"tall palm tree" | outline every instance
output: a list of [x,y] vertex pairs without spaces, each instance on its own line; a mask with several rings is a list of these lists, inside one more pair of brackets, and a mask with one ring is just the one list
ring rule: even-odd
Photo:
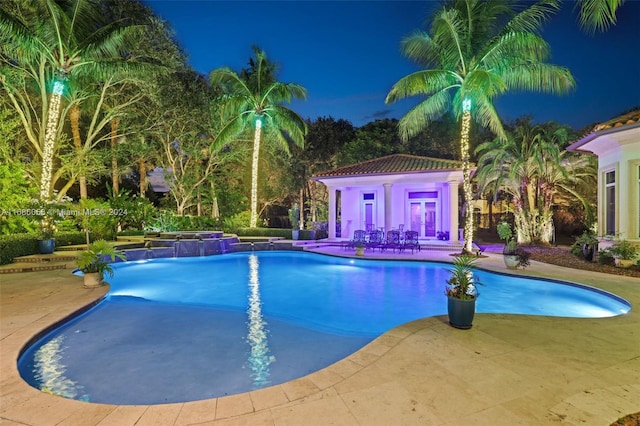
[[509,132],[506,141],[497,138],[479,145],[476,150],[479,155],[477,178],[481,192],[489,191],[496,195],[500,192],[508,194],[513,202],[516,233],[518,242],[523,243],[550,243],[553,236],[553,205],[564,195],[580,200],[589,217],[591,208],[589,202],[575,189],[588,181],[595,186],[596,170],[592,157],[569,153],[564,149],[570,137],[568,128],[552,123],[534,125],[528,120],[519,124],[513,132]]
[[425,68],[400,79],[387,95],[386,102],[391,103],[406,97],[418,95],[426,98],[406,114],[399,122],[400,134],[404,140],[416,134],[451,108],[455,116],[461,120],[460,153],[463,169],[463,185],[465,202],[464,251],[471,252],[473,236],[472,188],[470,182],[469,137],[472,119],[482,126],[487,127],[501,139],[505,140],[505,133],[493,103],[495,97],[508,91],[521,90],[559,94],[569,91],[574,85],[574,79],[567,68],[545,63],[550,51],[547,43],[536,33],[544,21],[559,9],[558,0],[542,0],[519,12],[514,12],[515,2],[511,0],[450,0],[433,16],[429,32],[416,32],[402,41],[402,50],[405,55]]
[[233,137],[248,128],[254,130],[254,138],[252,160],[251,207],[250,227],[257,227],[257,204],[258,164],[262,132],[273,137],[269,139],[275,141],[278,147],[289,155],[289,140],[302,148],[307,130],[306,123],[298,114],[281,104],[290,103],[292,99],[306,99],[307,90],[298,84],[278,82],[275,77],[276,69],[274,64],[268,61],[266,53],[254,46],[255,58],[250,58],[250,69],[242,70],[239,74],[227,67],[217,69],[210,72],[210,83],[221,90],[223,94],[225,114],[229,119],[216,137],[212,148],[216,150],[222,148]]
[[41,148],[42,168],[40,187],[40,198],[46,200],[50,198],[54,148],[60,122],[60,113],[67,81],[85,75],[99,80],[106,78],[114,73],[132,67],[126,60],[126,45],[141,28],[137,25],[131,25],[125,20],[105,21],[105,4],[84,0],[37,0],[33,1],[13,0],[0,4],[0,39],[4,42],[0,51],[2,59],[8,66],[21,69],[38,83],[43,93],[48,87],[51,91],[46,112],[46,128]]

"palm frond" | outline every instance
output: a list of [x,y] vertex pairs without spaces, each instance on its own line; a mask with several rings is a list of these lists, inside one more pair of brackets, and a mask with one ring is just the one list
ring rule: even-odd
[[428,123],[441,117],[446,111],[450,109],[451,103],[451,97],[449,91],[443,90],[434,94],[423,101],[410,110],[399,122],[398,126],[401,139],[405,141],[414,136],[427,127]]
[[552,15],[560,10],[560,0],[540,0],[516,15],[504,28],[504,33],[511,32],[527,32],[536,33],[540,28],[549,18]]
[[502,72],[502,77],[510,90],[518,89],[523,90],[545,93],[558,94],[564,94],[570,92],[575,86],[575,81],[571,73],[567,68],[551,64],[541,63],[527,63],[514,66]]
[[576,0],[576,7],[579,7],[580,25],[586,30],[591,33],[595,33],[597,31],[606,31],[611,25],[615,25],[616,21],[616,13],[618,9],[626,0]]
[[438,92],[459,86],[462,82],[462,78],[451,71],[440,69],[434,70],[421,70],[404,77],[395,84],[387,95],[384,103],[392,103],[407,97],[417,95],[432,95]]

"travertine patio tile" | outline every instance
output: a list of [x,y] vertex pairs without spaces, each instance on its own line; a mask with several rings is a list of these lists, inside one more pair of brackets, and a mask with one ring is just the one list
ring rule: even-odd
[[112,426],[133,425],[137,422],[147,409],[147,406],[118,406],[103,419],[97,423],[97,426]]
[[250,392],[250,396],[253,404],[254,410],[258,411],[274,407],[288,403],[289,400],[282,386],[278,385]]
[[254,412],[253,405],[249,393],[244,393],[242,394],[234,395],[218,398],[216,413],[216,419],[227,418],[233,416],[237,416]]
[[217,399],[208,399],[210,400],[205,400],[189,402],[183,404],[179,414],[175,422],[175,426],[184,426],[208,421],[212,421],[216,419],[216,415]]
[[356,391],[340,394],[341,397],[360,425],[419,425],[423,426],[440,424],[440,422],[431,410],[417,401],[405,388],[394,382],[390,382]]
[[271,413],[268,409],[260,412],[248,414],[243,416],[226,418],[227,419],[222,419],[211,422],[197,423],[193,426],[274,426],[275,424]]
[[272,409],[272,414],[275,426],[300,426],[302,423],[305,426],[327,426],[331,425],[340,426],[362,426],[354,417],[341,398],[337,396],[319,399],[302,404],[291,405]]
[[344,359],[328,367],[329,370],[338,374],[344,378],[350,377],[352,375],[356,372],[362,369],[362,366],[348,359]]
[[289,401],[293,401],[300,398],[314,394],[319,392],[320,390],[314,383],[313,381],[306,378],[301,378],[285,383],[281,385],[282,390],[284,391]]
[[329,368],[327,368],[311,374],[307,377],[320,389],[325,389],[334,385],[341,382],[344,378],[340,375]]
[[140,418],[135,424],[137,426],[153,426],[165,424],[173,425],[178,417],[182,408],[182,404],[163,404],[159,405],[152,405],[147,408]]

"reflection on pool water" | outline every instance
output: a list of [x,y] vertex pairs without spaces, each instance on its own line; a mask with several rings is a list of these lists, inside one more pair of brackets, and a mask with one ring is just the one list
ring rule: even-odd
[[[162,259],[116,264],[108,296],[95,307],[54,330],[25,351],[18,362],[21,375],[31,386],[65,397],[95,402],[118,404],[154,404],[204,399],[243,392],[284,382],[323,368],[359,349],[374,338],[397,325],[423,317],[446,314],[445,285],[450,265],[442,263],[405,261],[379,261],[342,258],[300,252],[256,252],[197,258]],[[478,312],[577,317],[607,317],[627,313],[631,305],[615,295],[580,285],[505,275],[478,270],[474,273],[483,285],[479,287]]]

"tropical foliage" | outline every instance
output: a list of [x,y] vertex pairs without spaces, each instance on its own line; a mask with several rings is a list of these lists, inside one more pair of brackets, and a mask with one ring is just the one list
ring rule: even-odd
[[531,120],[521,120],[514,130],[506,132],[506,141],[498,138],[480,145],[476,151],[479,155],[477,178],[480,192],[507,193],[512,202],[518,243],[537,243],[550,244],[553,236],[553,206],[561,201],[561,196],[568,194],[582,201],[586,212],[592,212],[590,202],[576,189],[582,185],[595,185],[596,168],[592,157],[570,153],[564,149],[569,141],[570,129],[553,123],[541,125],[533,125]]
[[393,86],[386,99],[388,103],[410,96],[426,97],[402,118],[399,125],[400,135],[405,140],[417,133],[446,112],[451,110],[461,122],[460,143],[460,158],[463,164],[464,193],[467,206],[465,213],[465,252],[472,252],[473,218],[470,204],[472,197],[470,178],[469,136],[472,119],[504,140],[505,133],[493,103],[494,98],[509,91],[522,90],[558,94],[566,93],[573,87],[574,81],[568,69],[544,62],[549,58],[549,46],[538,34],[541,24],[560,8],[557,0],[542,0],[517,13],[512,9],[514,2],[507,0],[450,0],[432,17],[429,32],[418,31],[403,40],[401,49],[405,55],[424,68],[403,78]]

